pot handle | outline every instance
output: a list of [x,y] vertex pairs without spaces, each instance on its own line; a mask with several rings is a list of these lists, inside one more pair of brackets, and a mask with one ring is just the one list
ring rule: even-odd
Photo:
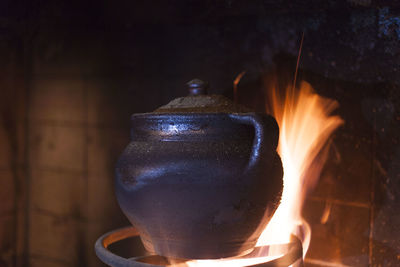
[[255,131],[254,139],[253,143],[252,150],[249,161],[247,165],[246,171],[251,169],[257,164],[261,157],[271,158],[276,152],[279,136],[279,128],[277,123],[275,119],[271,116],[266,114],[254,113],[243,113],[241,114],[229,114],[230,118],[240,123],[253,126]]

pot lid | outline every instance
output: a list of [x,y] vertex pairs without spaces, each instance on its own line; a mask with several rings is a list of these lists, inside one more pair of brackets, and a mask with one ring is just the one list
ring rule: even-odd
[[220,95],[207,95],[208,83],[198,79],[194,79],[187,83],[189,91],[189,95],[185,97],[176,98],[167,104],[156,109],[153,113],[238,113],[251,112],[251,110],[241,105],[235,103],[227,97]]

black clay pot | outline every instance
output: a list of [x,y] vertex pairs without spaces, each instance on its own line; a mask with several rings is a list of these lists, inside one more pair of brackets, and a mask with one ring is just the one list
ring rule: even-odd
[[[116,193],[121,208],[132,224],[136,227],[147,250],[167,257],[196,259],[230,257],[246,253],[252,250],[261,232],[269,221],[279,203],[282,189],[282,165],[276,150],[278,139],[278,127],[274,118],[268,115],[252,113],[221,96],[194,95],[177,99],[151,113],[132,115],[132,140],[121,156],[116,169]],[[189,85],[198,92],[200,82],[196,80]]]

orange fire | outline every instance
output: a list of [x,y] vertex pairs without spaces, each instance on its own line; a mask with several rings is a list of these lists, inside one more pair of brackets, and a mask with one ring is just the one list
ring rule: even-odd
[[292,87],[288,87],[284,96],[280,96],[275,89],[271,91],[271,112],[279,124],[280,132],[278,151],[282,160],[284,172],[284,187],[281,203],[270,222],[258,240],[257,246],[269,244],[289,242],[291,233],[302,239],[304,256],[307,251],[311,235],[310,227],[301,215],[302,208],[306,195],[314,186],[318,180],[322,168],[326,160],[329,146],[328,140],[334,130],[342,124],[343,120],[339,117],[330,115],[338,105],[336,101],[322,97],[315,93],[308,83],[302,82],[299,91]]
[[[310,227],[302,217],[301,212],[306,195],[318,180],[322,168],[325,162],[329,145],[328,141],[333,131],[344,122],[340,117],[330,115],[338,105],[336,101],[322,97],[315,93],[308,83],[302,82],[300,88],[288,87],[283,95],[279,95],[276,89],[271,90],[270,100],[271,112],[278,122],[280,131],[278,151],[282,160],[284,172],[284,186],[281,203],[270,222],[258,240],[257,247],[273,244],[282,244],[289,243],[292,234],[298,236],[303,245],[303,257],[307,251],[311,235]],[[270,254],[254,258],[237,258],[214,260],[197,260],[186,262],[187,266],[193,267],[234,266],[247,266],[267,261],[280,256],[279,252],[274,251],[274,257]]]

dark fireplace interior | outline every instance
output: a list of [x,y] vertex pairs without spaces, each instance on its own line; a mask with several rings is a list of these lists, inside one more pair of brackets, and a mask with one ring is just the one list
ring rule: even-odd
[[0,4],[0,266],[103,266],[94,253],[94,243],[104,232],[130,224],[120,210],[115,198],[113,180],[116,160],[129,141],[130,115],[134,113],[149,112],[177,97],[188,95],[185,83],[196,77],[210,82],[210,93],[233,97],[233,82],[239,73],[246,71],[238,86],[237,102],[264,113],[268,87],[265,81],[275,80],[282,88],[293,82],[301,38],[304,34],[297,81],[308,81],[318,94],[337,100],[340,106],[336,112],[346,121],[334,134],[328,160],[315,189],[308,196],[302,213],[312,227],[311,245],[304,266],[400,266],[400,5],[395,1],[373,0],[321,1],[262,0],[258,1],[225,0],[181,1],[5,1]]

